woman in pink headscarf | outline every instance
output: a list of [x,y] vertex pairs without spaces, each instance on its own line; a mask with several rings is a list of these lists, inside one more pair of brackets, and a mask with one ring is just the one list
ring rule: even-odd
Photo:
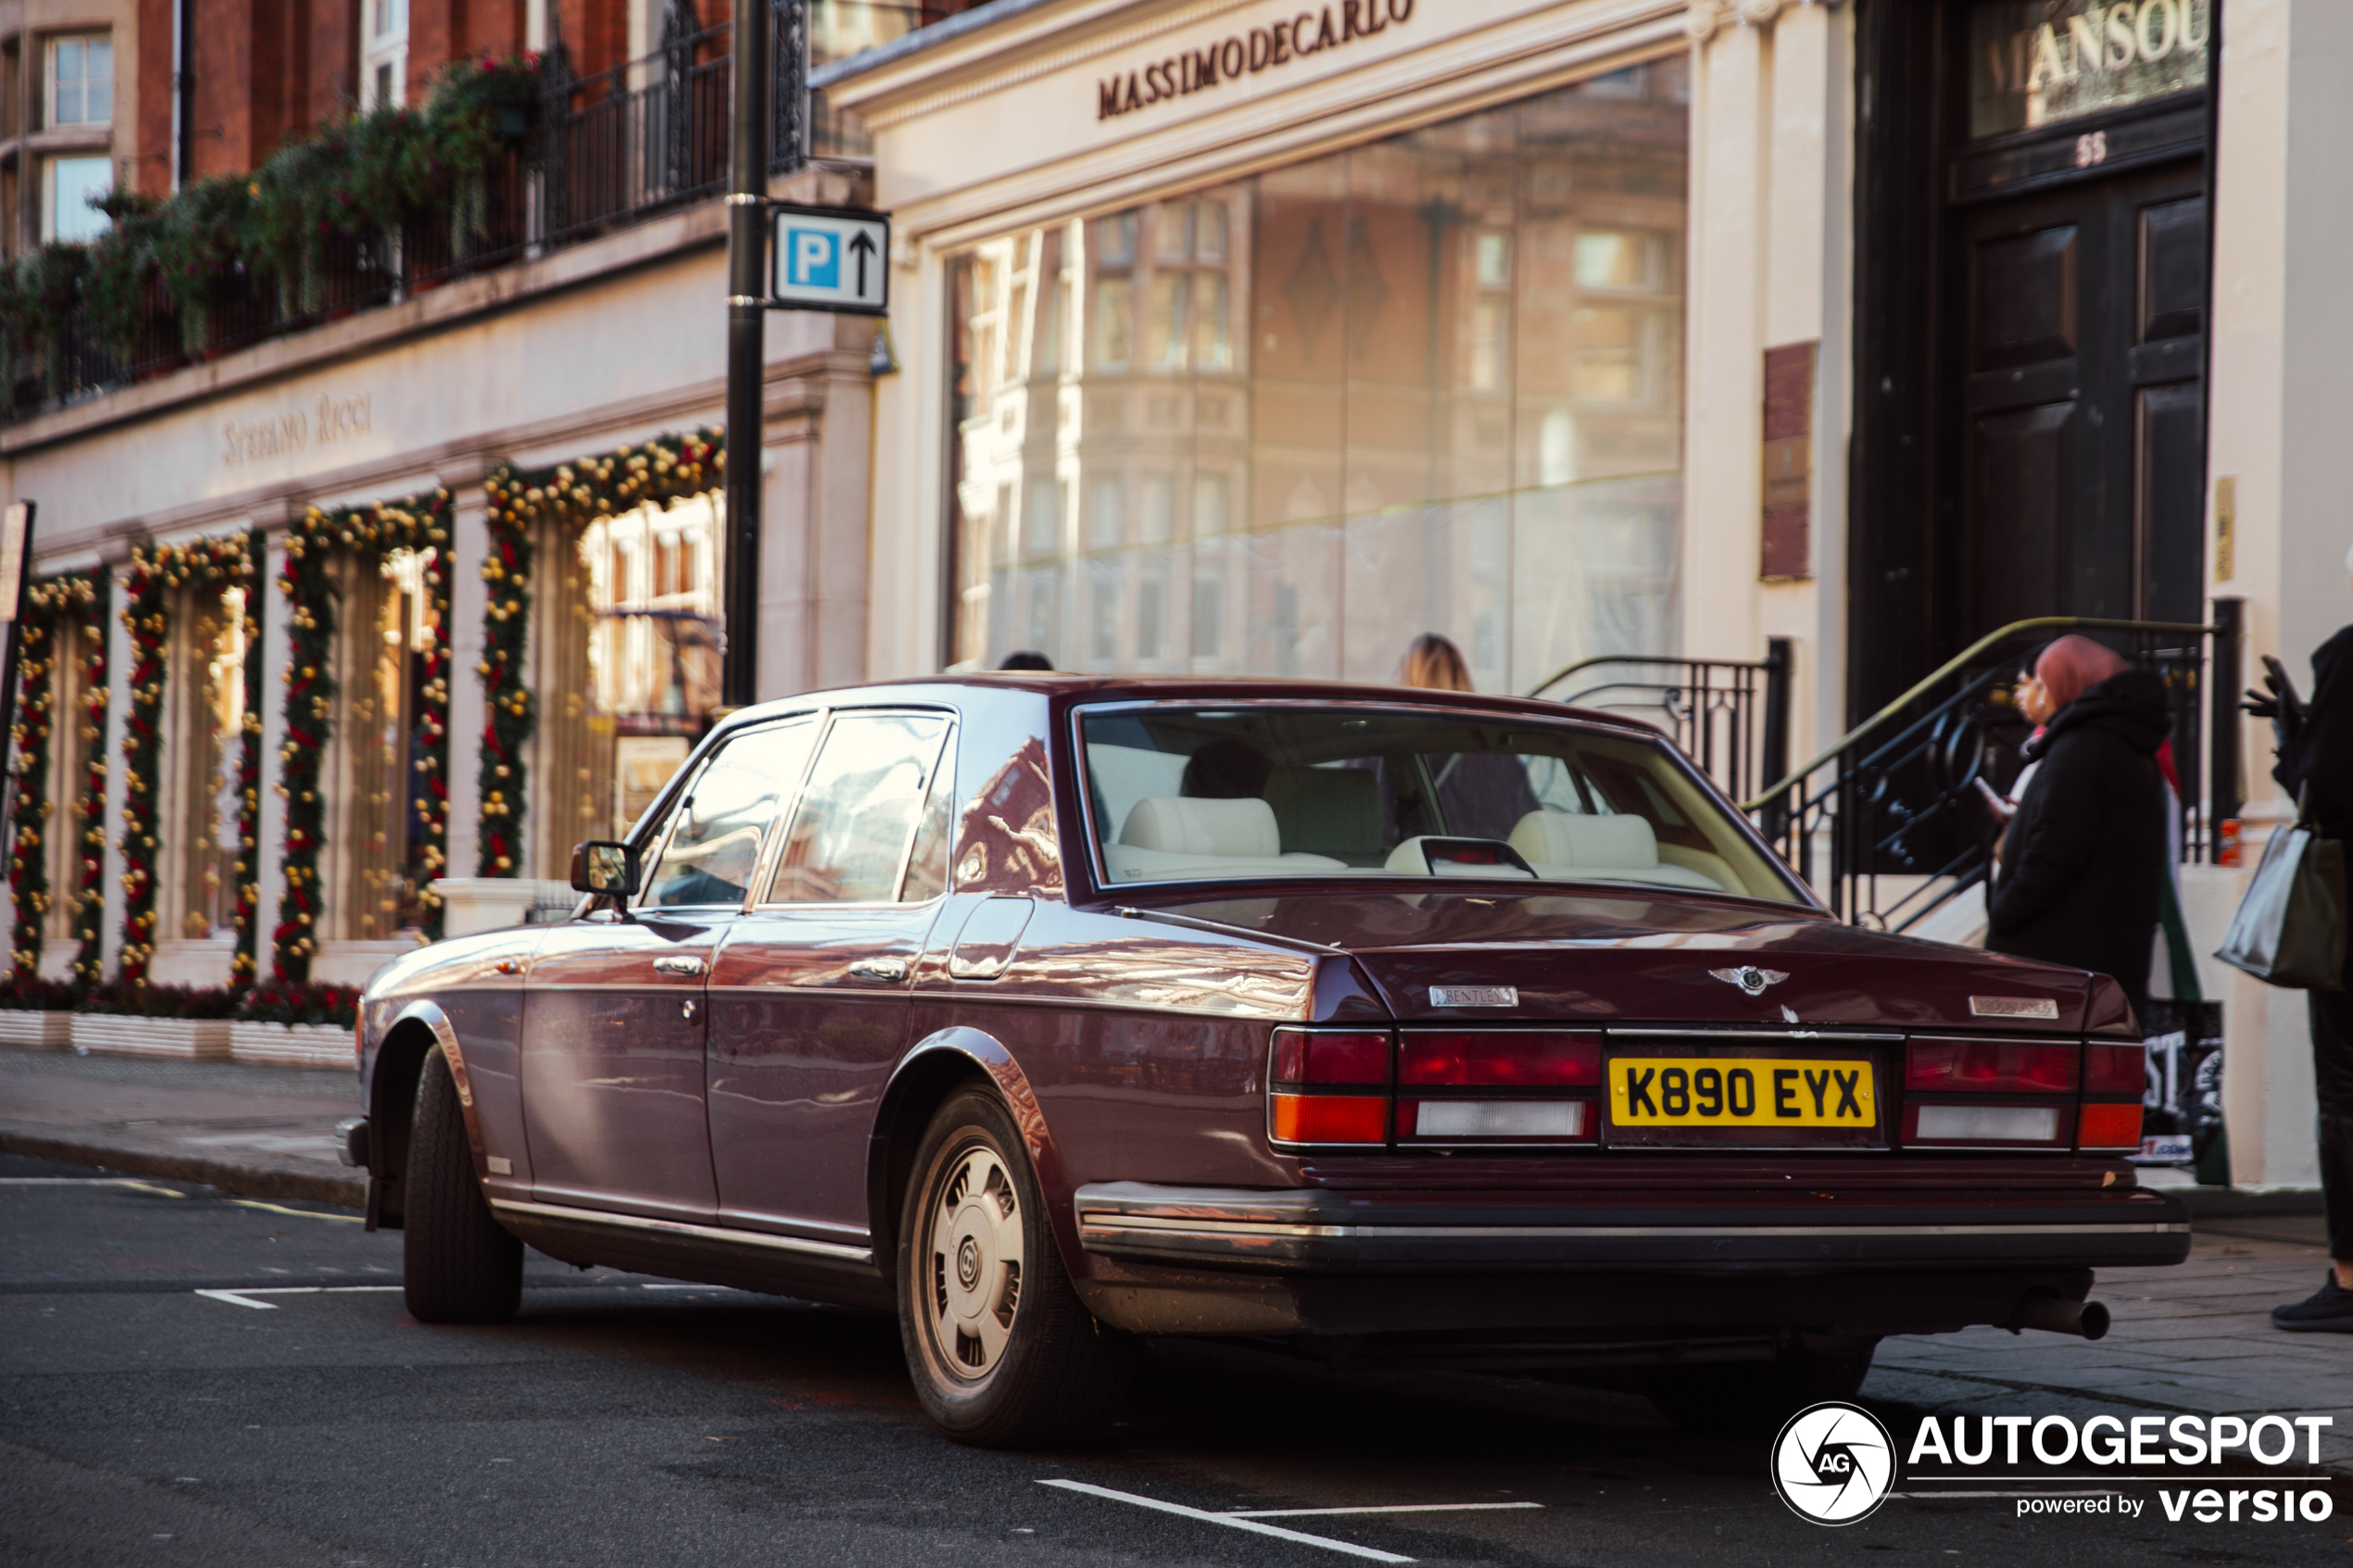
[[2151,947],[2160,913],[2167,844],[2165,785],[2154,756],[2169,736],[2171,722],[2161,681],[2090,638],[2070,634],[2043,650],[2033,671],[2054,711],[2026,752],[2036,766],[2006,835],[1997,879],[1989,899],[1989,949],[2111,974],[2122,985],[2138,1012],[2145,1009]]

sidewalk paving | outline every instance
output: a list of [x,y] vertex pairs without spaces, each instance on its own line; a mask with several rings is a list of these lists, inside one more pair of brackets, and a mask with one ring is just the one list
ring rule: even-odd
[[365,1204],[365,1174],[341,1165],[334,1145],[333,1123],[360,1110],[356,1072],[117,1057],[0,1048],[0,1151],[103,1166],[131,1174],[195,1181],[257,1198],[303,1198],[358,1208]]
[[[1882,1341],[1864,1395],[1940,1415],[2181,1411],[2333,1415],[2322,1455],[2333,1464],[2353,1463],[2353,1335],[2284,1335],[2268,1324],[2271,1307],[2311,1293],[2327,1264],[2319,1216],[2244,1215],[2198,1220],[2191,1260],[2178,1268],[2103,1270],[2094,1293],[2115,1317],[2109,1336],[2099,1342],[1987,1328]],[[337,1160],[332,1124],[359,1110],[354,1073],[100,1057],[0,1048],[0,1151],[105,1166],[129,1173],[198,1181],[250,1198],[307,1198],[356,1208],[364,1204],[364,1178]]]
[[2109,1307],[2114,1323],[2106,1339],[2089,1343],[2055,1335],[1978,1328],[1953,1335],[1893,1338],[1881,1342],[1864,1394],[1942,1415],[2145,1413],[2155,1411],[2332,1416],[2322,1448],[2324,1462],[2339,1467],[2353,1461],[2353,1335],[2284,1333],[2270,1327],[2269,1311],[2317,1289],[2328,1264],[2322,1220],[2316,1215],[2203,1219],[2196,1222],[2191,1258],[2179,1267],[2101,1270],[2092,1296]]

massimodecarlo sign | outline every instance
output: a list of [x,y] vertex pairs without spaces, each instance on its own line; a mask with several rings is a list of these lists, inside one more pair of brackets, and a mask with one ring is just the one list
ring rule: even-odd
[[1412,19],[1416,0],[1341,0],[1340,4],[1299,11],[1296,16],[1187,50],[1099,82],[1098,119],[1127,114],[1361,39],[1373,37]]

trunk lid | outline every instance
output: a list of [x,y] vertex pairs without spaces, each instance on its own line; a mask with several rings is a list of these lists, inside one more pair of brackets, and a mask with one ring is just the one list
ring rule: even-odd
[[[1502,1022],[1517,1020],[1628,1024],[1893,1029],[1950,1028],[2049,1035],[2083,1033],[2093,992],[2086,972],[1937,943],[1860,930],[1814,911],[1642,892],[1518,893],[1481,886],[1464,890],[1318,892],[1162,906],[1183,914],[1331,947],[1349,953],[1395,1017],[1403,1022]],[[1432,993],[1504,988],[1514,996],[1448,1006]]]

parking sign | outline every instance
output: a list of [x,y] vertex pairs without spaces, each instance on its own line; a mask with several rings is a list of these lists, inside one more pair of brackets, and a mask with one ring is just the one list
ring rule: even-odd
[[771,307],[877,315],[887,313],[889,260],[889,216],[858,209],[772,203]]

